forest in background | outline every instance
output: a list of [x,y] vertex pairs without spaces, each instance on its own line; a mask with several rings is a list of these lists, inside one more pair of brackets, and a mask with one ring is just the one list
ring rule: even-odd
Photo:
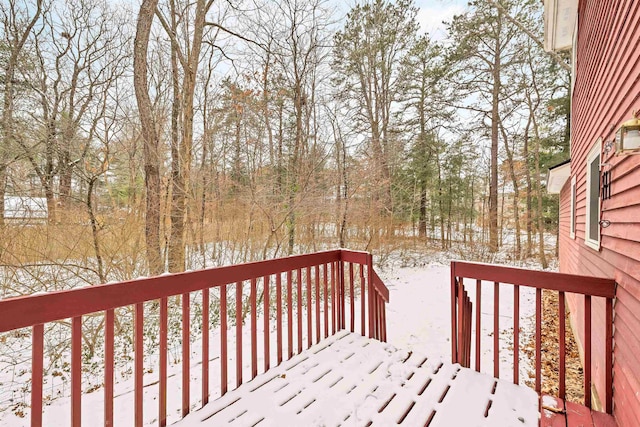
[[[46,198],[48,219],[7,220],[0,203],[0,263],[3,281],[2,296],[59,288],[69,274],[88,284],[312,251],[340,246],[383,253],[397,247],[458,250],[461,256],[489,261],[500,251],[512,259],[535,257],[546,267],[544,240],[557,231],[557,199],[545,193],[546,168],[568,158],[570,58],[552,58],[541,49],[542,4],[533,0],[476,0],[446,24],[447,38],[435,40],[419,29],[416,6],[411,0],[358,2],[344,17],[332,2],[321,0],[246,0],[239,2],[204,0],[143,0],[140,7],[108,1],[8,0],[0,5],[0,79],[2,94],[0,125],[0,199],[17,196]],[[33,289],[17,289],[14,284],[34,283]]]

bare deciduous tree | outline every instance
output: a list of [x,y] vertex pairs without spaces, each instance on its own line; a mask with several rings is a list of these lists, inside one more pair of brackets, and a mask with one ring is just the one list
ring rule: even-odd
[[[4,225],[4,201],[7,176],[7,168],[14,154],[12,152],[16,130],[14,124],[14,102],[15,96],[14,85],[16,81],[16,73],[19,61],[25,45],[36,23],[40,19],[43,7],[43,0],[36,0],[35,11],[27,2],[22,6],[18,4],[18,0],[10,0],[0,6],[2,30],[5,39],[1,43],[8,53],[3,65],[3,73],[0,77],[3,84],[3,107],[0,125],[0,137],[2,142],[0,146],[0,227]],[[31,10],[33,14],[29,17]]]
[[148,68],[147,63],[148,57],[147,53],[151,28],[158,0],[143,0],[138,15],[136,34],[134,44],[133,78],[144,143],[144,149],[146,204],[146,218],[145,227],[146,249],[149,272],[153,275],[159,274],[164,270],[160,250],[160,161],[159,146],[160,142],[148,89]]

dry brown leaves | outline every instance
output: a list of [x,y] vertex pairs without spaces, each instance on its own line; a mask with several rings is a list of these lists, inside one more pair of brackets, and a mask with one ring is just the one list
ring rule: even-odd
[[[542,378],[542,393],[554,396],[559,396],[559,368],[560,364],[559,353],[559,340],[558,336],[559,326],[558,296],[557,292],[543,291],[542,312],[542,360],[541,364]],[[566,395],[565,400],[582,404],[584,399],[584,385],[583,370],[577,346],[569,320],[569,313],[565,310],[566,340]],[[530,360],[534,370],[529,373],[529,379],[525,381],[527,386],[535,388],[535,330],[533,333],[525,337],[523,351]]]

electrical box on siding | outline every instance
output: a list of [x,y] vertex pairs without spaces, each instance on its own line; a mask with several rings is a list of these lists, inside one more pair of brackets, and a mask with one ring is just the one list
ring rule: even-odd
[[577,17],[578,0],[544,0],[544,13],[545,23],[544,42],[545,50],[550,51],[560,51],[572,49],[574,33]]

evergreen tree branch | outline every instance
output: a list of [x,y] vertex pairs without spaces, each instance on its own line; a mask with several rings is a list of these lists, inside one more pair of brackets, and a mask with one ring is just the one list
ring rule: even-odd
[[502,12],[508,21],[510,22],[523,32],[533,41],[540,47],[561,67],[565,70],[571,72],[571,66],[564,61],[560,55],[553,51],[545,51],[543,42],[531,31],[527,28],[520,22],[509,14],[507,10],[502,5],[498,0],[489,0],[487,1],[493,5]]

